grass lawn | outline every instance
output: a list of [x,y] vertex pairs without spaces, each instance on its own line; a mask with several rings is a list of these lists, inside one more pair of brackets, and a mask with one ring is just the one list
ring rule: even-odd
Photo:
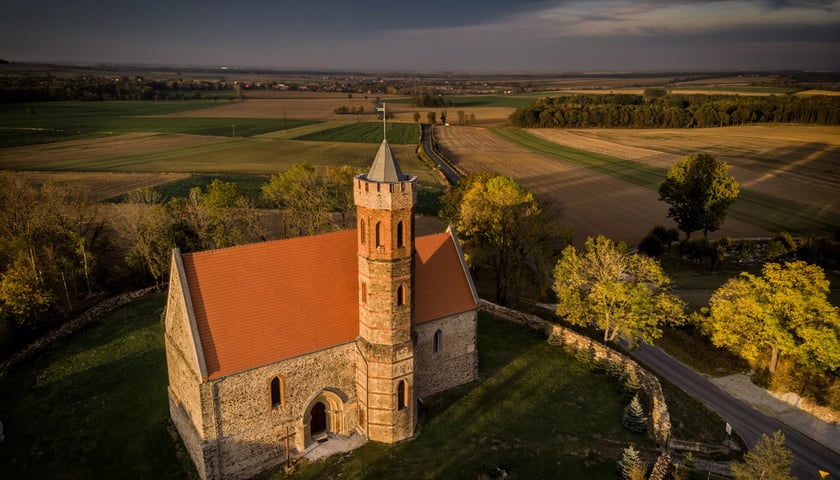
[[[457,478],[475,478],[479,473],[498,474],[497,467],[506,469],[512,478],[615,478],[615,463],[625,445],[633,443],[653,457],[656,448],[646,436],[629,433],[619,424],[625,401],[614,382],[602,374],[595,374],[560,348],[549,346],[543,337],[514,325],[482,314],[479,321],[479,349],[482,380],[429,399],[420,416],[421,433],[416,440],[392,446],[372,443],[352,453],[303,467],[296,478]],[[176,455],[177,449],[168,432],[167,382],[161,319],[165,295],[155,295],[113,311],[92,327],[17,368],[3,381],[0,414],[6,434],[0,453],[5,478],[183,478],[195,475],[186,458]],[[281,478],[278,471],[263,478]]]
[[[835,232],[840,225],[840,215],[835,213],[777,197],[741,188],[739,196],[728,210],[728,216],[765,229],[771,232],[830,234]],[[522,129],[494,128],[493,132],[502,139],[536,152],[552,156],[631,183],[652,190],[657,190],[666,177],[667,171],[663,169],[652,167],[633,161],[564,146],[537,137]]]
[[120,308],[104,316],[98,324],[45,352],[11,372],[0,386],[0,419],[4,424],[5,439],[0,450],[3,478],[31,479],[128,478],[182,479],[190,477],[192,468],[177,457],[174,443],[167,430],[169,418],[166,390],[167,378],[161,317],[166,295],[158,294]]
[[[644,435],[633,434],[622,427],[620,421],[626,401],[616,383],[603,374],[595,373],[561,348],[550,346],[540,335],[482,313],[479,317],[480,381],[430,398],[420,414],[420,434],[415,440],[393,446],[371,443],[349,454],[332,457],[323,462],[303,466],[295,476],[302,479],[329,478],[418,478],[454,479],[476,478],[483,473],[497,479],[500,467],[507,471],[511,479],[550,478],[616,479],[615,464],[625,446],[632,443],[652,457],[657,453],[654,444]],[[282,473],[278,471],[260,477],[266,479],[282,479]]]

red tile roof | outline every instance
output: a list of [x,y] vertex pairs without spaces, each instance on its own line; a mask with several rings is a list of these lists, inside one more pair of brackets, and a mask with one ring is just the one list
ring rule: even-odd
[[415,238],[415,261],[416,266],[414,296],[414,323],[418,324],[473,309],[477,307],[469,279],[466,275],[458,250],[449,232]]
[[[209,380],[354,340],[358,335],[358,264],[355,229],[328,234],[260,243],[182,255],[182,259]],[[415,323],[420,323],[476,308],[475,300],[452,237],[447,233],[416,238]]]

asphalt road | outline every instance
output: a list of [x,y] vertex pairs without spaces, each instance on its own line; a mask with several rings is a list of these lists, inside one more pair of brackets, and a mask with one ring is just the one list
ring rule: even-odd
[[819,470],[831,472],[832,478],[840,478],[840,456],[832,450],[772,417],[768,416],[747,403],[731,395],[701,375],[669,356],[660,349],[649,345],[643,345],[629,354],[637,360],[669,381],[719,414],[747,444],[754,445],[763,433],[770,435],[777,430],[781,430],[785,436],[785,445],[792,451],[794,459],[792,473],[800,480],[820,479]]
[[438,167],[443,173],[451,185],[456,185],[460,176],[446,162],[446,161],[439,157],[432,148],[431,144],[430,125],[426,124],[422,124],[422,129],[423,143],[425,150]]

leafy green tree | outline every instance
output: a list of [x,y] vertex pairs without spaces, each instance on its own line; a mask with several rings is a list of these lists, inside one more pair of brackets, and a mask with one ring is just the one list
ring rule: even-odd
[[50,314],[56,301],[55,296],[40,280],[28,258],[22,253],[17,260],[4,272],[0,276],[0,319],[6,322],[15,324],[28,330],[36,330],[49,321]]
[[429,111],[427,114],[427,119],[429,124],[434,125],[436,122],[436,113],[432,111]]
[[624,409],[622,419],[622,425],[632,432],[641,433],[645,431],[647,427],[647,418],[644,414],[643,408],[639,399],[638,394],[636,394]]
[[332,218],[333,212],[340,212],[342,216],[342,227],[351,224],[354,208],[352,193],[352,178],[355,172],[348,166],[330,168],[320,171],[308,163],[295,165],[286,171],[272,176],[268,184],[262,186],[263,198],[282,211],[286,228],[286,236],[300,236],[316,234],[336,227]]
[[690,238],[692,232],[702,230],[706,237],[710,231],[718,230],[725,219],[727,209],[732,204],[739,193],[739,186],[736,180],[728,174],[727,163],[718,161],[712,156],[707,154],[689,155],[681,162],[672,166],[667,173],[666,179],[659,187],[659,199],[671,205],[668,211],[668,217],[674,218],[678,226]]
[[746,273],[729,280],[712,295],[707,316],[700,320],[715,346],[726,348],[750,361],[755,361],[762,352],[770,351],[769,371],[774,374],[780,355],[788,355],[801,365],[816,371],[830,371],[840,368],[840,309],[828,302],[829,283],[820,267],[800,261],[783,264],[766,263],[761,277]]
[[415,123],[419,123],[421,116],[419,112],[415,111],[413,114],[413,119]]
[[502,176],[478,175],[463,178],[456,188],[444,195],[440,215],[443,221],[453,224],[463,243],[466,256],[474,271],[487,271],[495,281],[495,302],[504,305],[510,293],[517,293],[528,271],[539,281],[549,278],[552,259],[552,247],[557,237],[557,233],[551,210],[544,209],[534,193],[522,187],[513,180]]
[[796,477],[791,475],[792,455],[790,450],[784,446],[784,434],[780,431],[776,431],[771,438],[764,433],[756,444],[749,452],[745,454],[743,463],[734,463],[731,467],[735,480],[792,480]]
[[641,254],[630,254],[623,242],[616,243],[602,236],[588,238],[583,251],[579,252],[574,246],[568,246],[563,252],[554,272],[554,287],[558,301],[557,314],[571,323],[583,326],[592,324],[604,332],[604,342],[611,342],[620,338],[635,344],[640,338],[650,343],[662,334],[661,326],[667,322],[681,322],[683,315],[684,303],[677,297],[669,292],[670,281],[657,261]]
[[149,188],[144,188],[130,193],[123,209],[122,227],[132,240],[133,244],[128,253],[126,259],[127,263],[133,268],[146,270],[151,274],[158,286],[162,286],[168,273],[173,248],[177,247],[174,229],[176,224],[174,216],[163,202],[163,198],[156,190]]

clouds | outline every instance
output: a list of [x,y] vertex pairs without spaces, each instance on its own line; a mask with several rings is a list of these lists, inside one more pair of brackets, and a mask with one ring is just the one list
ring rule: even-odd
[[9,0],[0,22],[0,57],[13,60],[115,62],[323,68],[469,70],[572,70],[691,69],[742,68],[840,68],[840,0],[639,0],[532,0],[512,2],[508,0],[428,0],[421,3],[387,2],[370,0],[289,2],[276,0],[179,2],[113,0],[109,2],[44,0],[34,3]]

